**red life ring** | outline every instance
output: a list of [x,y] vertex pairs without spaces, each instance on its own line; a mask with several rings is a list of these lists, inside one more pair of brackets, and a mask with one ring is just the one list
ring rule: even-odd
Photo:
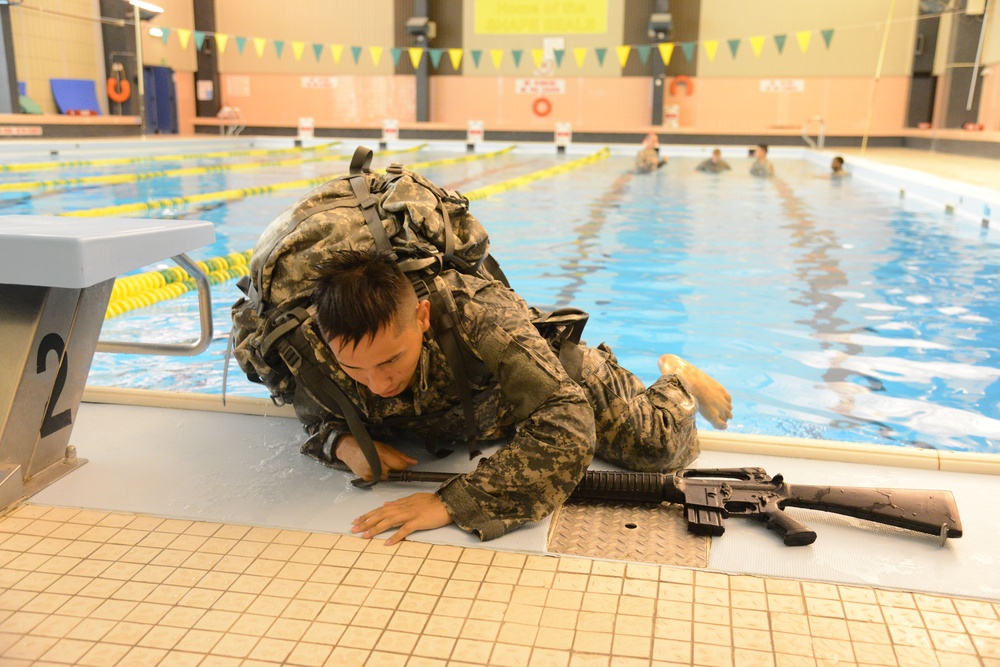
[[548,116],[552,109],[552,104],[547,98],[541,97],[535,100],[532,106],[532,109],[535,115],[542,117]]
[[110,76],[107,80],[107,93],[109,98],[116,103],[122,103],[129,99],[131,90],[129,81],[126,79],[118,79]]
[[674,77],[670,84],[670,92],[671,96],[676,96],[677,92],[677,86],[680,84],[684,84],[687,92],[687,96],[693,95],[694,91],[694,83],[690,78],[684,75],[680,75],[675,77]]

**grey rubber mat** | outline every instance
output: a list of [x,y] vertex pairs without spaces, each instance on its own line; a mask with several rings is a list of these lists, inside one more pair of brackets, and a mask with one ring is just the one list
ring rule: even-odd
[[548,548],[550,552],[567,555],[699,568],[708,567],[710,538],[689,534],[681,505],[665,504],[655,506],[614,503],[581,502],[565,504],[555,512],[551,521]]

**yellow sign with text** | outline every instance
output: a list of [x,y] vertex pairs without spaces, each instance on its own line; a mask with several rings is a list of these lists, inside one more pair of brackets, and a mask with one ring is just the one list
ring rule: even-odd
[[530,35],[602,34],[607,32],[608,0],[553,0],[542,2],[535,0],[476,0],[474,12],[474,31],[479,35],[515,34]]

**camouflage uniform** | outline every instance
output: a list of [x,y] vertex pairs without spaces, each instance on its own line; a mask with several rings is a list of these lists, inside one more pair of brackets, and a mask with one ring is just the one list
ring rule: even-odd
[[731,170],[731,166],[726,161],[721,159],[717,162],[713,162],[710,158],[701,162],[696,168],[697,171],[715,173],[721,173],[728,170]]
[[[490,457],[481,459],[475,471],[454,478],[437,491],[458,526],[488,541],[527,522],[543,519],[567,498],[595,455],[624,468],[645,471],[671,470],[685,466],[700,453],[694,419],[698,403],[677,376],[663,376],[647,390],[635,376],[620,367],[610,349],[602,344],[593,350],[583,346],[583,377],[579,385],[569,378],[549,344],[530,323],[533,314],[520,297],[502,284],[447,270],[437,281],[451,292],[458,309],[465,341],[489,372],[473,380],[475,412],[482,440],[509,439],[508,443]],[[340,369],[314,323],[305,330],[311,345],[326,364],[326,373],[349,395],[375,439],[399,444],[399,439],[415,433],[436,438],[442,445],[462,442],[464,418],[454,376],[441,349],[431,336],[425,336],[420,362],[411,388],[398,396],[383,399],[352,380]],[[332,454],[339,436],[349,433],[345,420],[319,406],[306,392],[297,388],[294,401],[297,414],[312,436],[303,447],[303,452],[327,464],[344,467]]]
[[766,159],[760,160],[755,160],[751,168],[750,173],[751,175],[759,177],[773,177],[775,172],[773,166],[770,161]]
[[662,161],[655,148],[647,146],[640,150],[636,157],[636,169],[641,172],[650,172],[656,170],[666,162],[663,159]]

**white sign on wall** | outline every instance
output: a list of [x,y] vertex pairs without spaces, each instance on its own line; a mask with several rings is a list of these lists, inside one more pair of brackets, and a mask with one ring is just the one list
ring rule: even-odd
[[312,139],[314,136],[314,118],[310,117],[300,117],[298,127],[298,139]]
[[214,99],[214,82],[211,80],[197,80],[196,85],[196,95],[198,101],[210,101]]
[[382,142],[398,141],[399,137],[399,124],[397,119],[384,119],[382,133]]
[[228,76],[226,79],[226,91],[227,97],[250,97],[251,91],[250,77],[246,76]]
[[805,88],[805,81],[801,79],[760,79],[759,92],[804,92]]
[[565,94],[566,88],[565,79],[530,78],[520,78],[515,80],[515,92],[518,94],[542,95]]
[[329,76],[301,76],[301,87],[305,89],[328,89],[338,87],[338,81],[337,77]]

